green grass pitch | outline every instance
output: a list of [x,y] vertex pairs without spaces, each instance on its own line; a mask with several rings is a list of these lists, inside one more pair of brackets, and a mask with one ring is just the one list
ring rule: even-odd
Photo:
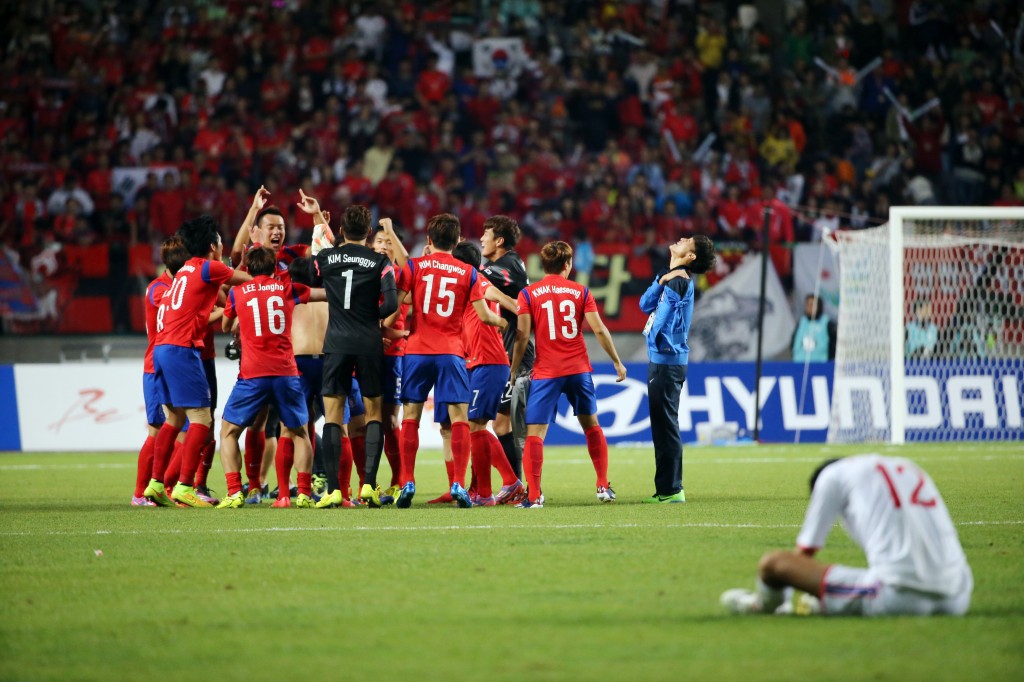
[[[444,474],[438,453],[420,453],[419,491],[412,510],[274,510],[267,504],[235,511],[129,508],[135,456],[126,454],[0,454],[0,679],[241,679],[536,680],[1024,680],[1024,446],[1012,443],[905,446],[688,448],[685,457],[686,505],[648,506],[638,502],[652,492],[653,458],[650,450],[612,448],[610,473],[620,501],[602,506],[594,498],[592,467],[583,448],[547,448],[545,455],[546,506],[543,510],[435,508],[423,503],[441,492]],[[976,579],[971,613],[965,618],[867,620],[727,615],[717,602],[723,589],[752,585],[757,560],[766,549],[792,547],[807,501],[807,478],[825,456],[871,451],[897,452],[918,461],[935,478],[954,518]],[[837,527],[821,559],[863,566],[860,552]],[[210,482],[223,492],[219,463]]]

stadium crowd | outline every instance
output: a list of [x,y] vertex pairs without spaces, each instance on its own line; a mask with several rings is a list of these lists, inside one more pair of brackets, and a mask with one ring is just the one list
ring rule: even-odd
[[[710,234],[721,246],[720,268],[730,267],[729,249],[757,248],[764,204],[775,208],[770,234],[773,261],[788,285],[791,245],[839,227],[859,228],[883,221],[891,204],[1020,204],[1024,197],[1024,100],[1020,75],[1020,27],[1011,2],[786,2],[786,17],[760,17],[738,2],[441,1],[424,3],[275,0],[54,2],[9,3],[1,10],[8,33],[0,69],[0,230],[8,257],[43,280],[65,266],[61,245],[110,244],[115,328],[126,328],[125,248],[152,244],[150,263],[159,264],[158,244],[190,216],[212,213],[228,240],[244,216],[252,192],[262,183],[277,197],[304,188],[337,214],[350,203],[366,203],[422,240],[427,217],[446,209],[459,216],[469,237],[479,237],[486,216],[504,212],[524,228],[523,254],[552,238],[652,252],[683,231]],[[312,227],[309,216],[284,208],[293,236]],[[116,168],[133,169],[133,183],[117,177]]]

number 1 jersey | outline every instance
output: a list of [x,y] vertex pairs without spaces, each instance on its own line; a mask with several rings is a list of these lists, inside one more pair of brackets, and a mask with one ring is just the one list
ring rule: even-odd
[[298,376],[291,340],[291,323],[294,306],[309,301],[309,289],[303,285],[283,282],[270,276],[260,275],[248,282],[234,287],[230,290],[223,315],[228,318],[238,318],[242,353],[239,378],[246,379],[268,376]]
[[384,352],[380,326],[379,303],[383,291],[395,288],[394,270],[388,258],[363,245],[343,244],[342,246],[321,250],[312,262],[314,286],[321,282],[326,290],[329,307],[329,321],[323,349],[325,353],[340,353],[362,355]]
[[597,311],[596,302],[588,288],[558,275],[550,275],[523,289],[518,296],[518,315],[531,315],[535,338],[536,354],[533,375],[534,379],[547,379],[592,372],[591,366],[582,334],[582,329],[585,313]]
[[456,259],[449,253],[436,253],[428,256],[411,259],[403,269],[399,278],[399,290],[412,292],[411,306],[413,313],[411,331],[406,348],[406,355],[457,355],[463,358],[465,351],[462,340],[463,313],[472,302],[483,298],[482,277],[476,269]]

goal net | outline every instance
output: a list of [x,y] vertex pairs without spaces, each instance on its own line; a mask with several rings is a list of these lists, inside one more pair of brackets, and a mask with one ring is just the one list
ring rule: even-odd
[[1024,440],[1021,409],[1024,377],[1024,209],[957,207],[892,207],[887,225],[864,230],[837,232],[831,245],[839,254],[840,293],[834,381],[828,440],[836,443],[882,441]]

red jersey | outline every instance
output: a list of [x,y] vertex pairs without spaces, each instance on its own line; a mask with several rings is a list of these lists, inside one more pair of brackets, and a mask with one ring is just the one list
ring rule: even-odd
[[482,278],[476,269],[456,259],[449,253],[438,253],[428,256],[411,259],[400,274],[398,283],[399,299],[404,291],[412,292],[413,323],[405,354],[436,355],[450,354],[464,357],[462,334],[463,313],[472,302],[484,298],[480,284]]
[[597,311],[596,302],[588,288],[558,275],[549,274],[539,281],[523,289],[518,296],[518,315],[530,314],[532,318],[535,337],[536,357],[533,374],[535,379],[549,379],[592,371],[582,331],[585,313]]
[[184,264],[175,277],[169,291],[162,304],[162,325],[158,323],[158,334],[155,345],[173,345],[191,348],[203,349],[209,314],[216,301],[220,285],[230,279],[235,270],[219,262],[200,257],[193,257]]
[[[204,346],[201,352],[201,359],[204,360],[216,359],[215,335],[220,323],[218,322],[210,323],[207,321],[203,342]],[[207,320],[209,319],[209,315],[207,315]]]
[[[403,339],[393,340],[391,344],[385,349],[384,353],[388,356],[395,356],[400,357],[405,355],[408,340],[404,337]],[[405,329],[409,310],[409,305],[402,302],[399,306],[399,313],[391,328],[400,331]]]
[[152,357],[158,328],[158,313],[163,296],[169,291],[173,280],[170,275],[169,271],[165,270],[161,275],[149,283],[146,290],[145,299],[145,324],[148,341],[144,363],[144,373],[153,374],[155,370]]
[[[466,353],[467,369],[471,369],[481,365],[500,365],[509,366],[509,359],[504,346],[502,334],[497,328],[483,323],[472,306],[467,306],[463,315],[462,336]],[[483,276],[480,283],[481,293],[485,293],[488,287],[494,286]],[[496,314],[500,314],[500,307],[497,303],[484,301],[486,305]]]
[[234,287],[230,290],[224,312],[226,318],[239,318],[239,331],[242,349],[239,379],[247,379],[268,376],[298,376],[291,339],[291,324],[294,305],[309,302],[310,289],[304,285],[281,281],[265,275],[259,275],[248,282]]

